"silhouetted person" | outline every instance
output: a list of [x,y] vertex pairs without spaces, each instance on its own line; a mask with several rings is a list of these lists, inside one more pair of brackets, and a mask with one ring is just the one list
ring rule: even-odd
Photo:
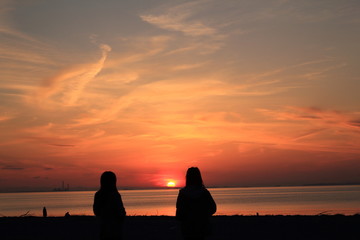
[[94,213],[100,220],[101,227],[100,232],[100,240],[117,240],[122,239],[122,228],[124,217],[126,216],[126,212],[122,201],[121,196],[118,191],[116,185],[116,176],[113,172],[107,171],[101,175],[100,181],[101,185],[100,190],[96,192],[94,199],[94,203],[93,208]]
[[43,217],[47,217],[47,211],[46,207],[43,207]]
[[186,186],[180,190],[178,196],[176,206],[176,218],[181,222],[181,228],[184,239],[189,240],[200,240],[205,239],[206,236],[210,234],[210,218],[216,211],[216,204],[211,195],[209,191],[204,186],[200,171],[197,167],[192,167],[187,170],[186,179]]

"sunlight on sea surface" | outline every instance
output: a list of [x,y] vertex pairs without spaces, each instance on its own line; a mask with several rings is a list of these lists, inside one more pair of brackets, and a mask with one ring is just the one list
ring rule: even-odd
[[[252,188],[211,188],[209,189],[218,206],[217,215],[254,215],[258,213],[261,215],[294,215],[299,214],[303,215],[326,214],[342,214],[349,215],[360,213],[360,186],[356,185],[352,186],[324,186],[302,187],[274,187]],[[0,216],[19,216],[28,213],[28,215],[38,216],[42,216],[42,208],[46,206],[49,216],[64,216],[67,211],[73,215],[93,215],[92,208],[94,191],[70,191],[68,192],[48,192],[26,193],[0,193]],[[128,215],[164,215],[175,216],[175,207],[178,189],[158,189],[156,190],[118,190],[121,194]]]

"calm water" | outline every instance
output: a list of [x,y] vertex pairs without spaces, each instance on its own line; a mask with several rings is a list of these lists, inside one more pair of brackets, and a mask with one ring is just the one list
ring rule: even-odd
[[[342,214],[349,215],[360,213],[360,186],[321,186],[316,187],[275,187],[253,188],[215,188],[209,189],[213,196],[218,206],[217,215],[254,215],[258,213],[262,215],[267,214],[276,214],[291,215],[295,214],[310,215],[322,213],[329,214]],[[67,211],[74,215],[93,215],[92,208],[94,191],[85,191],[73,192],[69,192],[14,193],[0,193],[0,216],[19,216],[29,211],[29,214],[35,216],[41,216],[43,206],[47,206],[48,216],[63,216]],[[126,210],[128,215],[164,215],[175,216],[175,206],[178,190],[176,189],[162,189],[160,190],[120,190]]]

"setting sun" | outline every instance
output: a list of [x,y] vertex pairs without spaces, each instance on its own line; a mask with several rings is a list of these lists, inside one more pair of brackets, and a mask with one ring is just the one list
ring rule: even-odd
[[174,183],[176,182],[170,181],[167,183],[167,187],[175,187],[176,184]]

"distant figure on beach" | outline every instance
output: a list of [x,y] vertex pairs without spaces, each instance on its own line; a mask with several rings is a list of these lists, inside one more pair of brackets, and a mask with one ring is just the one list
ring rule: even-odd
[[121,196],[118,191],[116,185],[116,176],[113,172],[107,171],[101,175],[100,183],[101,185],[99,192],[98,190],[95,195],[94,200],[93,210],[95,215],[99,218],[101,226],[100,233],[100,240],[118,240],[122,239],[122,228],[124,217],[126,216],[126,212],[123,204]]
[[43,207],[43,217],[47,217],[47,211],[46,207]]
[[181,228],[184,239],[189,240],[203,240],[206,236],[210,234],[210,218],[216,211],[216,204],[211,195],[209,191],[204,186],[200,171],[197,167],[192,167],[187,170],[186,179],[186,186],[180,190],[178,196],[176,206],[176,218],[181,222]]

